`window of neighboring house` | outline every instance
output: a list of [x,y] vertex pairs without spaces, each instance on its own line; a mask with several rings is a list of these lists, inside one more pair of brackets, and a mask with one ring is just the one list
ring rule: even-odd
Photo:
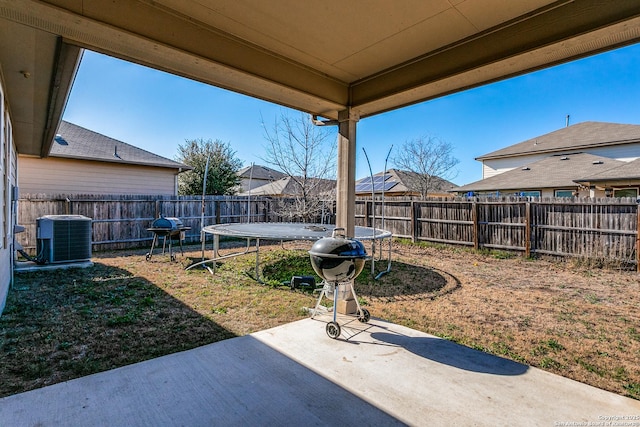
[[519,196],[524,197],[540,197],[541,193],[542,192],[535,190],[537,191],[523,191],[519,192]]
[[503,194],[498,191],[493,191],[495,192],[474,192],[475,197],[476,196],[485,197],[499,197],[503,195]]
[[627,188],[623,189],[614,189],[613,193],[614,197],[626,197],[637,198],[638,196],[638,188]]
[[559,197],[557,198],[564,197],[573,197],[574,195],[574,191],[576,190],[555,190],[555,197]]

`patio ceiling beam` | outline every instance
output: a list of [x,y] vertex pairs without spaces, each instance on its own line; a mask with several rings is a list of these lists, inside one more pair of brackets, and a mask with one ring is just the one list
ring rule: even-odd
[[349,105],[360,112],[361,117],[367,116],[537,70],[640,41],[640,2],[636,0],[580,0],[554,3],[529,15],[479,34],[351,84]]

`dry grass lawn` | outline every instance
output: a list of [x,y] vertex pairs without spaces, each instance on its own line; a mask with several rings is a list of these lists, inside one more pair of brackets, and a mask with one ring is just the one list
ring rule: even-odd
[[[261,245],[261,258],[266,286],[252,280],[255,253],[224,261],[213,276],[203,269],[184,270],[185,266],[201,257],[200,248],[192,247],[174,263],[165,255],[157,255],[145,262],[145,250],[95,254],[92,268],[18,274],[0,322],[0,396],[5,396],[294,321],[307,316],[303,308],[315,305],[317,295],[278,284],[294,275],[313,273],[305,251],[292,249],[310,247],[299,242],[285,250],[278,245]],[[377,282],[371,279],[368,264],[355,285],[359,298],[373,316],[421,330],[475,348],[528,364],[613,392],[640,400],[640,276],[634,272],[589,268],[578,263],[523,259],[500,252],[476,252],[465,249],[394,242],[392,271]],[[379,262],[378,270],[386,268],[386,263]]]

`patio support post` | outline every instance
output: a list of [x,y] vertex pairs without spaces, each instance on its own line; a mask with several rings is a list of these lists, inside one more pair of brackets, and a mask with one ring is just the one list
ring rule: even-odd
[[[353,238],[355,234],[355,180],[356,158],[356,124],[360,117],[349,108],[339,112],[337,163],[336,206],[336,227],[341,227],[345,229],[346,237]],[[344,283],[336,287],[337,305],[334,309],[340,314],[354,314],[357,310],[357,305],[353,294],[349,285]]]
[[336,208],[336,227],[341,227],[345,229],[345,233],[347,237],[354,237],[355,233],[355,180],[356,158],[356,126],[359,116],[349,108],[339,112],[337,163]]

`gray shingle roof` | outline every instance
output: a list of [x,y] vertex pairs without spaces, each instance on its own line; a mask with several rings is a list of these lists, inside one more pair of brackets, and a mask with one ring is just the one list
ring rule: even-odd
[[583,122],[540,136],[510,146],[478,157],[476,160],[484,160],[537,153],[567,153],[583,151],[585,148],[610,145],[616,145],[636,142],[640,142],[640,125],[622,124],[598,122]]
[[141,165],[187,170],[193,169],[191,167],[149,152],[126,143],[106,136],[71,123],[62,120],[49,155],[53,157],[98,161]]
[[264,180],[275,180],[286,177],[286,174],[276,170],[260,165],[255,165],[251,166],[248,166],[241,169],[236,174],[242,178],[248,178]]
[[599,173],[575,180],[577,182],[583,183],[590,182],[621,180],[640,180],[640,158],[630,162],[626,162],[622,165],[603,171]]
[[455,191],[465,192],[470,191],[538,190],[544,188],[569,188],[578,186],[575,181],[576,177],[592,176],[623,165],[625,162],[586,153],[568,155],[555,155],[497,175],[459,187]]

